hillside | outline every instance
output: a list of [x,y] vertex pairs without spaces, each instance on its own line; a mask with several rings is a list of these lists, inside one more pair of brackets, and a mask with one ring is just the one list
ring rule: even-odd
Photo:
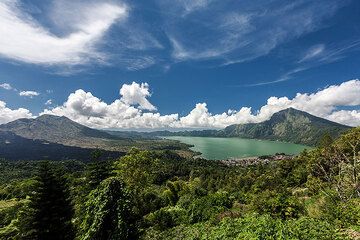
[[[181,151],[189,155],[188,146],[174,141],[159,139],[132,139],[124,137],[112,135],[103,131],[90,128],[82,125],[62,116],[62,117],[51,115],[43,115],[33,119],[19,119],[0,126],[0,143],[1,149],[0,154],[0,158],[13,159],[29,159],[26,154],[32,155],[31,159],[51,159],[55,160],[62,159],[70,159],[78,157],[82,159],[87,157],[88,153],[96,149],[101,149],[112,154],[114,152],[122,154],[133,147],[137,147],[143,149],[157,149],[161,150],[166,149]],[[31,149],[37,149],[33,152]]]
[[[90,148],[85,148],[73,146],[68,146],[60,144],[39,140],[34,140],[21,137],[13,133],[5,131],[0,131],[0,157],[9,160],[63,160],[74,159],[83,161],[87,161],[92,159],[92,152],[95,150]],[[125,152],[115,151],[102,151],[101,159],[113,158],[117,158],[125,154]]]
[[223,130],[221,130],[222,135],[228,137],[238,137],[262,139],[276,140],[311,145],[316,145],[323,135],[327,133],[336,138],[346,131],[350,129],[350,127],[343,125],[321,118],[317,117],[305,112],[292,108],[288,108],[274,114],[269,120],[259,123],[240,124],[228,126]]
[[0,126],[0,130],[4,131],[8,131],[25,138],[30,139],[44,140],[46,141],[68,145],[76,145],[79,143],[83,144],[89,142],[94,142],[95,139],[120,139],[116,137],[99,130],[92,129],[77,123],[73,121],[68,118],[61,116],[47,115],[43,115],[33,119],[19,119],[9,123]]
[[235,137],[281,141],[303,144],[313,146],[315,146],[325,133],[329,133],[334,138],[336,138],[346,131],[350,129],[351,127],[330,121],[293,108],[288,108],[274,114],[269,120],[259,123],[237,124],[231,125],[221,130],[205,130],[183,131],[176,132],[164,131],[160,131],[148,133],[143,133],[144,136],[183,136],[206,137]]

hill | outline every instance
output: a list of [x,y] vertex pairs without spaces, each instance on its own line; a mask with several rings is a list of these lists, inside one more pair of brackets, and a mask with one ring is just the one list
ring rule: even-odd
[[[60,144],[47,142],[47,141],[27,139],[19,136],[13,133],[5,131],[0,131],[0,157],[9,160],[63,160],[74,159],[83,161],[87,161],[92,159],[92,154],[94,149],[89,148],[85,148],[73,146],[68,146]],[[117,158],[124,155],[126,152],[112,151],[102,151],[101,159],[113,158]]]
[[33,119],[19,119],[0,126],[0,158],[11,159],[51,159],[55,160],[68,159],[88,159],[89,153],[96,149],[103,149],[106,156],[114,156],[115,153],[122,155],[133,147],[143,149],[162,150],[166,149],[175,150],[184,154],[194,154],[188,150],[188,145],[175,141],[160,139],[132,139],[125,137],[112,135],[104,131],[90,128],[82,125],[62,116],[47,115],[43,115]]
[[42,140],[54,143],[62,144],[71,146],[94,147],[102,140],[120,140],[121,138],[111,135],[102,131],[87,127],[75,122],[64,116],[43,115],[33,119],[19,119],[6,124],[0,125],[0,130],[10,132],[27,139],[38,140]]
[[143,133],[144,136],[183,136],[206,137],[235,137],[270,140],[289,142],[314,146],[317,144],[324,134],[328,133],[334,138],[336,138],[346,131],[352,128],[351,127],[330,121],[293,108],[288,108],[274,114],[269,120],[259,123],[237,124],[231,125],[221,130],[206,130],[184,131],[175,132],[165,131],[160,131],[148,133]]
[[315,116],[303,111],[297,110],[293,108],[289,108],[276,113],[268,120],[260,123],[238,124],[229,126],[222,130],[220,135],[228,137],[237,137],[263,139],[276,140],[311,145],[316,145],[323,135],[327,133],[336,138],[346,131],[350,129],[351,127],[343,125]]

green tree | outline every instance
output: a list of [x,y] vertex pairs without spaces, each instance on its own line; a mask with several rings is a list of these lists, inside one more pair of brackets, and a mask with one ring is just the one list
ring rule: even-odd
[[128,186],[132,188],[135,193],[139,192],[153,183],[157,177],[159,169],[159,161],[154,154],[150,151],[141,151],[133,147],[126,156],[123,157],[115,163],[115,170]]
[[320,140],[318,145],[319,145],[320,148],[326,148],[330,147],[333,143],[334,141],[331,135],[328,132],[324,134]]
[[19,236],[20,239],[42,239],[40,240],[74,239],[74,234],[73,227],[71,221],[73,214],[73,207],[71,203],[69,192],[67,185],[66,180],[60,171],[53,169],[48,162],[44,162],[40,167],[38,175],[36,177],[37,182],[34,190],[30,196],[28,203],[23,210],[19,213],[18,224],[20,233]]
[[113,164],[108,161],[95,160],[94,162],[88,164],[87,168],[86,177],[88,185],[91,191],[92,190],[96,188],[101,182],[112,175],[112,165]]
[[136,234],[130,194],[122,181],[116,178],[108,178],[101,183],[98,187],[90,193],[89,198],[86,204],[86,212],[84,220],[81,225],[81,239],[85,240],[89,239],[90,240],[125,239],[134,239]]

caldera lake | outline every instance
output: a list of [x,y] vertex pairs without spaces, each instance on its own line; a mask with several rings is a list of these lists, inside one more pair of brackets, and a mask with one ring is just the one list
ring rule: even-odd
[[192,150],[201,153],[200,156],[206,159],[217,160],[222,160],[232,158],[239,158],[252,157],[266,155],[272,155],[278,153],[282,153],[294,155],[298,154],[305,149],[312,149],[312,147],[307,146],[303,145],[283,142],[276,141],[260,140],[253,139],[235,138],[202,137],[174,136],[170,136],[165,139],[177,140],[186,144],[193,145]]

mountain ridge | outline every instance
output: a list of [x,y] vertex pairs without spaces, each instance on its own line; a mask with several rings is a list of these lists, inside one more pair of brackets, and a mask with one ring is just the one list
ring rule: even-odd
[[31,119],[20,119],[1,125],[0,126],[0,131],[6,131],[11,132],[21,137],[29,139],[46,141],[71,146],[78,146],[94,148],[98,148],[108,147],[108,142],[119,141],[135,141],[131,139],[153,138],[159,136],[189,136],[212,137],[235,137],[281,141],[296,143],[315,146],[326,132],[335,138],[352,127],[347,126],[318,117],[306,112],[298,110],[294,108],[288,108],[275,113],[268,120],[258,123],[236,124],[230,125],[223,129],[219,130],[200,130],[173,132],[167,131],[141,132],[137,133],[106,131],[93,129],[80,124],[64,116],[44,115]]
[[63,116],[48,115],[44,114],[36,118],[28,119],[24,118],[0,125],[0,131],[4,131],[11,132],[19,136],[27,139],[40,140],[55,143],[72,146],[95,147],[99,139],[106,140],[122,140],[124,139],[107,133],[106,132],[90,128],[73,121],[68,118]]
[[56,160],[74,158],[78,155],[82,159],[90,159],[91,152],[97,149],[102,151],[104,156],[120,156],[134,147],[142,149],[148,149],[161,150],[168,149],[177,151],[181,154],[190,155],[194,154],[188,149],[188,145],[175,141],[160,139],[139,139],[113,135],[101,130],[89,128],[74,121],[64,116],[46,115],[42,115],[36,118],[24,119],[20,119],[4,124],[0,125],[0,158],[13,159],[29,159],[29,157],[36,159],[51,159]]
[[231,125],[222,130],[224,135],[231,137],[240,137],[260,139],[277,140],[308,145],[317,145],[324,134],[328,134],[335,138],[339,136],[342,133],[350,129],[351,127],[344,125],[322,118],[318,117],[306,112],[292,108],[288,108],[273,114],[270,119],[259,123],[239,124]]
[[344,125],[322,118],[318,117],[306,112],[292,108],[288,108],[273,114],[268,120],[258,123],[236,124],[230,125],[220,130],[206,130],[184,131],[180,132],[160,131],[152,133],[152,136],[156,135],[161,136],[188,136],[211,137],[236,137],[280,141],[289,142],[313,146],[317,145],[324,134],[328,134],[335,138],[336,138],[352,127]]

